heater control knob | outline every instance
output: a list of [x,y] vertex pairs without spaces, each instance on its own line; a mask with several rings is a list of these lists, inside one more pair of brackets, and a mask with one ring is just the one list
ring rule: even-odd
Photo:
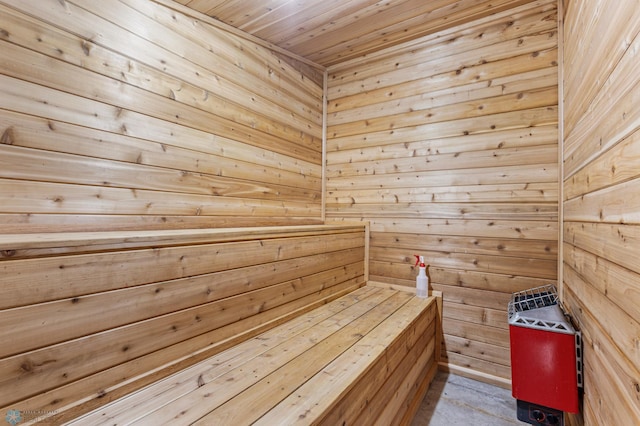
[[533,419],[541,423],[545,420],[545,413],[539,410],[534,410],[532,413]]

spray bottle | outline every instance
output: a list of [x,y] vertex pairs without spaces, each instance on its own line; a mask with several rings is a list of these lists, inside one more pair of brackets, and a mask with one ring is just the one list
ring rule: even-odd
[[428,286],[429,280],[426,274],[426,266],[424,262],[424,256],[415,255],[416,259],[415,267],[419,265],[419,273],[416,278],[416,293],[417,297],[422,298],[426,298],[428,293]]

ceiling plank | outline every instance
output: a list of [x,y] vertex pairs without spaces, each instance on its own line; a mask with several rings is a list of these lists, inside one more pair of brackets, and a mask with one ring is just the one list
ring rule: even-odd
[[176,0],[176,1],[274,45],[326,67],[466,23],[528,3],[545,3],[549,0],[327,0]]

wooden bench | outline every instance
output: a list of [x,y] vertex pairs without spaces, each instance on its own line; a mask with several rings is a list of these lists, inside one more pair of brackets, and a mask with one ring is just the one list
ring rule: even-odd
[[0,410],[16,409],[32,419],[75,424],[246,424],[256,422],[264,424],[381,422],[385,424],[409,422],[435,372],[437,308],[434,298],[418,299],[408,291],[365,285],[365,226],[318,226],[120,233],[34,234],[30,236],[0,236],[0,269],[0,334],[5,345],[0,358]]

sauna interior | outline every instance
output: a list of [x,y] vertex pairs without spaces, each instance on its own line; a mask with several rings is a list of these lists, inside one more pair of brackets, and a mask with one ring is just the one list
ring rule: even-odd
[[[636,0],[311,0],[0,0],[0,341],[0,422],[55,424],[409,424],[437,369],[510,389],[512,384],[507,306],[513,293],[548,284],[556,285],[563,306],[582,335],[584,384],[579,414],[565,413],[565,425],[640,425],[640,2]],[[416,254],[426,257],[431,297],[415,298]],[[258,378],[232,399],[207,404],[254,375]],[[267,368],[311,339],[315,343],[273,370]],[[228,367],[244,355],[245,367]],[[282,402],[266,404],[279,393]]]

